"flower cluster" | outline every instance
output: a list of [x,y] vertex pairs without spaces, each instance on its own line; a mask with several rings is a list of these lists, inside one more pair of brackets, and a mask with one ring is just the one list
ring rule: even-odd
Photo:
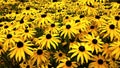
[[86,68],[119,68],[120,54],[120,3],[114,2],[110,2],[107,0],[0,0],[0,68],[5,68],[6,66],[9,68]]

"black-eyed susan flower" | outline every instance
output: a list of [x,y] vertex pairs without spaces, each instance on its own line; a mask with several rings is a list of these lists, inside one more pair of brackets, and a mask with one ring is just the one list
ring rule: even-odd
[[33,55],[31,56],[31,60],[33,64],[36,63],[37,63],[38,68],[40,65],[40,64],[45,63],[49,60],[50,56],[49,52],[46,50],[44,50],[40,48],[36,49],[35,48]]
[[120,35],[119,32],[120,34],[120,30],[118,28],[117,22],[110,22],[112,23],[109,22],[105,24],[100,27],[100,34],[103,34],[103,38],[108,37],[110,37],[111,42],[114,38],[115,38],[119,39]]
[[77,24],[72,21],[68,22],[60,28],[61,30],[61,36],[65,35],[64,36],[65,39],[67,35],[69,39],[71,39],[73,35],[74,38],[75,34],[79,33],[78,29],[79,29],[77,25]]
[[119,49],[120,51],[120,44],[119,46],[120,42],[118,41],[116,42],[114,42],[110,44],[110,48],[108,49],[112,50],[111,55],[114,56],[115,59],[118,59],[120,54]]
[[7,33],[11,31],[13,26],[9,23],[8,22],[4,22],[4,25],[2,27],[0,32],[3,33]]
[[66,59],[62,59],[61,62],[62,63],[58,63],[60,64],[56,67],[59,68],[77,68],[77,65],[75,61],[71,61],[70,58],[64,58]]
[[90,63],[88,67],[89,68],[108,68],[108,64],[106,62],[106,58],[105,60],[104,56],[98,55],[100,56],[95,56],[92,58],[91,59],[93,62]]
[[44,48],[51,49],[51,46],[54,47],[55,50],[57,45],[58,47],[58,43],[60,43],[60,37],[59,39],[58,34],[54,34],[48,33],[44,35],[38,38],[40,39],[37,41],[36,40],[36,44],[40,44],[40,47]]
[[15,42],[18,42],[20,39],[20,35],[14,34],[12,31],[7,34],[3,34],[4,36],[4,44],[3,44],[5,48],[5,50],[9,50],[8,49],[13,47],[14,45],[15,47]]
[[[77,43],[77,44],[75,44],[72,46],[72,49],[68,53],[74,53],[71,55],[71,58],[75,57],[77,55],[77,62],[80,62],[80,64],[86,63],[85,62],[88,63],[88,61],[92,55],[89,51],[91,51],[91,47],[87,45],[85,43]],[[84,62],[84,61],[86,61]]]
[[49,33],[48,32],[55,34],[53,33],[59,33],[60,29],[59,24],[61,23],[56,22],[54,23],[49,23],[46,28],[45,31],[45,32]]
[[27,25],[28,27],[28,24],[32,23],[27,21],[29,20],[25,20],[23,16],[20,20],[15,22],[15,27],[18,28],[25,29],[26,27]]
[[33,65],[31,60],[25,60],[27,61],[22,61],[24,62],[20,63],[20,67],[23,68],[35,68],[35,66]]
[[66,54],[61,51],[56,51],[55,55],[54,53],[54,57],[56,60],[56,62],[61,62],[59,61],[66,58]]
[[21,29],[20,35],[22,39],[23,37],[23,40],[25,40],[33,38],[35,36],[36,30],[32,28],[28,28],[24,29]]
[[34,45],[30,43],[30,41],[25,42],[21,40],[17,41],[19,42],[16,42],[15,46],[10,49],[10,54],[9,52],[10,58],[13,58],[15,56],[16,61],[21,61],[22,59],[25,60],[26,58],[26,57],[25,53],[29,55],[33,55],[33,52],[31,51],[32,49],[30,46]]
[[109,49],[109,45],[111,44],[105,43],[101,46],[103,46],[102,52],[103,50],[102,55],[106,57],[104,58],[108,58],[112,56],[111,54],[112,50]]
[[87,30],[86,31],[90,32],[96,36],[97,34],[98,36],[98,26],[99,25],[95,24],[95,22],[92,22],[88,27],[87,25]]
[[41,63],[39,67],[40,68],[55,68],[51,66],[50,61],[51,60],[47,60],[45,63]]
[[37,26],[41,28],[42,26],[42,28],[45,27],[46,27],[46,26],[50,21],[50,23],[54,22],[52,19],[50,14],[48,13],[41,13],[43,12],[40,13],[36,15],[37,17],[34,21],[34,22]]
[[86,42],[90,47],[91,45],[92,51],[93,53],[95,51],[97,53],[102,51],[101,47],[102,49],[102,45],[100,44],[103,44],[102,39],[101,40],[99,36],[95,36],[94,34],[90,35],[87,35],[84,37],[85,38],[81,40],[86,41]]
[[113,57],[109,57],[107,60],[108,64],[108,67],[111,68],[119,68],[119,63],[118,65],[119,61],[118,61]]

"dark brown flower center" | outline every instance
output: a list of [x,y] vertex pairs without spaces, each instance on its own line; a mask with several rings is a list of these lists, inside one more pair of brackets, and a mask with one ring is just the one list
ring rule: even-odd
[[72,62],[70,61],[66,61],[66,64],[68,67],[72,65]]
[[66,16],[65,19],[68,19],[70,17]]
[[30,7],[26,7],[26,10],[30,10]]
[[22,18],[20,21],[20,24],[24,23],[24,20]]
[[120,17],[119,16],[115,16],[115,20],[118,20],[116,21],[120,20]]
[[84,16],[85,15],[80,15],[80,18],[83,18]]
[[4,26],[2,25],[4,24],[0,24],[0,27]]
[[6,29],[10,26],[5,25],[7,26],[4,26],[5,30]]
[[90,25],[90,29],[94,29],[96,27],[92,25],[91,27]]
[[66,28],[69,29],[71,28],[71,25],[66,25]]
[[114,29],[115,27],[116,26],[112,24],[108,27],[111,29]]
[[75,20],[75,24],[76,23],[80,22],[80,20]]
[[103,64],[103,60],[101,59],[99,59],[98,62],[98,64],[102,65]]
[[7,34],[7,38],[9,39],[13,37],[12,36],[11,34]]
[[63,56],[62,55],[62,53],[59,53],[59,57]]
[[51,27],[55,27],[55,24],[51,24]]
[[30,31],[27,29],[25,29],[25,32],[28,33]]
[[24,43],[23,45],[23,42],[19,41],[18,43],[17,41],[17,47],[19,48],[23,47]]
[[80,46],[79,49],[82,53],[83,52],[85,51],[85,47],[84,46]]
[[16,14],[18,14],[18,11],[16,11]]
[[38,51],[37,49],[37,54],[40,55],[44,52],[40,49]]
[[51,34],[47,34],[46,37],[47,39],[51,39],[52,35],[51,37]]
[[92,42],[93,44],[97,44],[97,40],[95,39],[93,39]]
[[44,18],[48,15],[45,14],[42,14],[41,17]]
[[95,17],[96,19],[100,19],[100,16],[96,15]]

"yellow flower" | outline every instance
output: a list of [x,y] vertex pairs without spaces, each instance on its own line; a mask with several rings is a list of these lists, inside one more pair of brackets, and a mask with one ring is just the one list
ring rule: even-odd
[[100,56],[94,56],[92,59],[91,57],[91,61],[94,61],[90,63],[88,67],[89,68],[108,68],[108,64],[106,62],[105,58],[103,56],[99,55]]
[[18,42],[20,39],[20,35],[14,34],[12,31],[7,34],[3,34],[4,36],[4,44],[3,44],[5,48],[5,50],[9,50],[7,49],[11,48],[15,46],[15,42]]
[[40,47],[44,48],[43,47],[48,49],[52,49],[51,48],[52,45],[55,50],[57,45],[58,47],[58,43],[60,43],[60,41],[58,35],[59,34],[53,34],[47,33],[47,34],[40,37],[39,36],[39,40],[35,42],[37,43],[35,44],[40,44]]
[[47,26],[50,21],[50,23],[54,22],[51,17],[51,14],[49,13],[41,13],[43,12],[37,14],[35,19],[34,22],[35,23],[37,27],[42,28]]
[[120,42],[118,41],[116,42],[114,42],[110,44],[110,48],[108,49],[112,50],[111,55],[115,57],[115,59],[118,59],[120,54],[119,49],[120,51]]
[[100,34],[103,34],[103,38],[108,37],[106,36],[110,36],[110,40],[113,41],[115,36],[116,39],[119,39],[120,35],[120,31],[118,25],[117,24],[119,23],[113,22],[109,22],[108,20],[108,23],[106,23],[100,27]]
[[87,45],[84,43],[76,43],[78,44],[74,44],[72,47],[72,49],[67,53],[73,53],[71,57],[72,58],[76,56],[77,54],[77,62],[79,62],[79,60],[82,65],[84,62],[84,58],[85,60],[85,62],[88,63],[88,60],[91,58],[89,57],[93,55],[88,51],[91,51],[91,47]]
[[59,61],[66,58],[66,54],[61,51],[57,51],[54,55],[54,57],[56,60],[56,62],[61,62]]
[[4,22],[0,32],[6,34],[10,32],[11,30],[12,32],[13,25],[12,24],[8,22]]
[[49,33],[48,32],[55,34],[53,33],[59,33],[60,27],[59,28],[59,23],[57,22],[53,23],[49,23],[45,29],[45,32]]
[[24,39],[22,40],[25,40],[33,38],[36,32],[34,28],[27,28],[25,29],[21,29],[21,32],[19,32],[20,37]]
[[32,64],[34,64],[36,62],[38,67],[39,66],[41,65],[39,64],[46,63],[48,61],[49,57],[50,56],[48,51],[46,50],[44,50],[40,48],[36,49],[35,48],[33,55],[31,57]]
[[70,58],[64,58],[66,59],[62,59],[61,62],[57,67],[58,68],[77,68],[77,65],[75,61],[71,61]]
[[103,50],[102,55],[106,57],[104,58],[108,58],[111,57],[112,50],[109,49],[109,45],[110,44],[107,43],[103,44]]
[[71,39],[73,35],[74,38],[75,36],[75,34],[79,33],[78,29],[79,29],[77,25],[77,24],[72,21],[68,22],[60,28],[61,30],[61,36],[65,35],[64,36],[65,39],[68,34],[68,38]]
[[100,36],[96,36],[93,34],[91,35],[87,35],[81,40],[84,41],[86,44],[87,42],[87,45],[91,46],[92,50],[93,53],[95,51],[97,53],[102,51],[101,46],[102,48],[101,44],[103,44],[102,40],[98,37]]
[[22,61],[24,62],[20,63],[20,67],[23,68],[35,68],[35,66],[33,65],[31,60],[25,60],[27,61]]
[[26,59],[25,54],[25,53],[29,55],[33,55],[33,54],[32,50],[31,52],[32,48],[28,46],[30,46],[34,45],[29,42],[31,41],[24,42],[22,40],[18,41],[15,45],[17,46],[14,46],[14,47],[10,49],[10,54],[9,52],[10,58],[13,58],[15,56],[16,61],[21,61],[22,59],[25,60]]

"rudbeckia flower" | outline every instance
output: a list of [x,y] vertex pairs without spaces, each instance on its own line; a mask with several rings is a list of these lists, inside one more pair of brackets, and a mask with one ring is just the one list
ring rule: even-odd
[[98,25],[95,24],[95,22],[93,22],[88,26],[87,27],[86,31],[91,32],[91,34],[94,34],[95,36],[98,35]]
[[29,42],[31,41],[24,42],[21,40],[17,42],[16,43],[14,47],[10,49],[10,54],[9,52],[10,58],[13,58],[15,56],[16,61],[21,61],[22,59],[25,60],[26,59],[25,54],[25,53],[29,55],[33,55],[33,52],[31,51],[32,49],[30,46],[34,45]]
[[65,39],[67,35],[69,39],[71,39],[73,35],[74,38],[75,34],[79,33],[77,24],[72,21],[71,21],[69,22],[68,22],[60,28],[61,30],[61,36],[65,35],[64,36]]
[[98,55],[100,56],[93,56],[95,57],[91,58],[91,61],[94,61],[90,63],[88,67],[89,68],[108,68],[108,64],[106,62],[106,58],[105,60],[104,56]]
[[44,48],[42,47],[49,49],[51,49],[51,46],[55,47],[53,48],[56,49],[56,45],[57,47],[59,42],[60,44],[60,39],[59,41],[60,37],[59,39],[58,34],[53,34],[47,33],[47,34],[40,37],[39,36],[39,40],[35,42],[37,43],[35,44],[40,44],[40,47]]
[[91,58],[89,57],[93,55],[88,51],[91,51],[91,47],[87,45],[84,43],[76,43],[78,44],[74,44],[72,48],[68,53],[73,53],[71,56],[71,58],[75,57],[77,54],[77,62],[81,61],[79,62],[82,64],[83,64],[85,59],[86,63],[88,63],[88,60]]
[[118,63],[120,62],[115,59],[116,58],[111,57],[107,60],[109,63],[108,67],[111,68],[119,68],[120,67]]
[[61,51],[57,51],[54,55],[54,57],[56,60],[56,62],[61,62],[59,61],[66,58],[66,54]]
[[120,31],[118,27],[117,23],[113,22],[115,23],[109,23],[111,22],[107,23],[101,26],[100,29],[100,34],[103,34],[103,38],[104,38],[108,36],[109,36],[111,41],[115,40],[114,39],[114,38],[119,39],[120,35]]
[[34,30],[36,29],[31,28],[27,28],[25,29],[21,29],[20,35],[22,39],[23,37],[23,41],[24,40],[30,39],[34,37],[36,31]]
[[109,49],[109,45],[111,44],[106,43],[102,45],[103,47],[102,51],[103,49],[102,55],[106,57],[104,58],[108,58],[112,56],[112,54],[111,56],[112,50]]
[[120,55],[120,51],[119,53],[120,47],[120,42],[118,41],[116,42],[114,42],[110,44],[110,48],[108,49],[112,50],[111,55],[115,57],[115,59],[118,59]]
[[27,61],[22,61],[24,62],[20,63],[20,67],[23,68],[35,68],[35,66],[33,65],[31,60],[25,60]]
[[58,68],[77,68],[77,65],[75,61],[71,61],[70,58],[64,58],[66,59],[62,59],[61,62],[57,67]]
[[50,65],[50,60],[48,60],[44,63],[41,63],[39,67],[41,68],[55,68],[51,66],[52,67],[50,67],[51,63]]
[[12,29],[13,25],[9,24],[11,23],[5,22],[4,21],[4,25],[2,27],[0,32],[3,33],[9,33]]
[[27,25],[31,23],[32,22],[28,22],[28,21],[24,19],[24,17],[20,20],[15,22],[15,27],[18,28],[25,29],[27,27],[25,26],[29,26]]
[[102,45],[100,44],[103,44],[102,39],[99,38],[99,36],[95,36],[94,34],[90,35],[87,35],[81,40],[87,43],[87,45],[91,46],[92,50],[93,53],[95,51],[97,53],[102,51],[101,47],[102,49]]
[[46,28],[45,31],[45,32],[49,33],[48,32],[55,34],[53,33],[59,33],[60,28],[59,25],[61,23],[54,22],[56,23],[49,23]]
[[12,32],[7,33],[9,34],[3,34],[5,39],[4,40],[4,44],[3,44],[5,48],[5,50],[9,50],[8,49],[13,47],[14,45],[15,47],[15,42],[18,42],[20,39],[20,35],[17,35]]
[[46,50],[44,50],[40,48],[36,49],[35,48],[33,55],[31,56],[31,60],[33,64],[36,62],[38,67],[39,66],[41,65],[39,64],[45,63],[49,60],[49,56],[50,56],[49,52]]
[[39,13],[36,15],[36,20],[35,18],[34,22],[38,27],[42,28],[46,26],[46,24],[47,26],[50,21],[50,23],[54,22],[52,19],[50,14],[48,13],[41,13],[43,12]]

